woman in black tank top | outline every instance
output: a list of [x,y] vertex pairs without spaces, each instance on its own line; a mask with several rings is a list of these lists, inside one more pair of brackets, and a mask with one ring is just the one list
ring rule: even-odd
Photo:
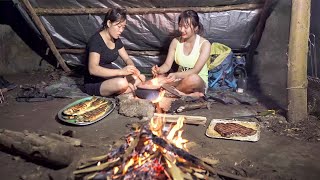
[[[102,96],[108,96],[116,94],[128,93],[134,91],[139,83],[145,80],[145,76],[141,74],[139,70],[134,65],[133,61],[129,57],[120,38],[119,38],[126,25],[126,9],[115,8],[117,9],[110,9],[106,15],[99,32],[95,33],[90,39],[87,46],[88,57],[87,66],[87,72],[84,79],[85,87],[86,92],[91,95]],[[113,63],[119,56],[123,59],[127,66],[120,68]]]

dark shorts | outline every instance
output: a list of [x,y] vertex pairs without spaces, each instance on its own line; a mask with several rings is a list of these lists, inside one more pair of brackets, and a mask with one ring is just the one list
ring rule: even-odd
[[101,96],[100,91],[100,89],[102,82],[98,82],[96,83],[86,83],[84,86],[84,90],[85,88],[86,93],[92,96],[94,95],[97,96]]

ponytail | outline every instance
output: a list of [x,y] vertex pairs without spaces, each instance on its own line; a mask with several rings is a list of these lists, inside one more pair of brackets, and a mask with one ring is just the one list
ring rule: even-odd
[[107,24],[110,19],[111,24],[112,23],[117,22],[122,22],[126,20],[126,16],[127,12],[126,9],[122,8],[110,8],[105,16],[104,20],[101,25],[103,26],[100,28],[100,32],[101,31],[105,29],[109,27],[108,26]]

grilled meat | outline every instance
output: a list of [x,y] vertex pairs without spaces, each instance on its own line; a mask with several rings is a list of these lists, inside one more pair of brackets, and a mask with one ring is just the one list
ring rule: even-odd
[[252,129],[236,123],[217,123],[214,128],[215,131],[219,133],[222,137],[228,137],[239,136],[244,137],[253,135],[258,131],[253,129]]

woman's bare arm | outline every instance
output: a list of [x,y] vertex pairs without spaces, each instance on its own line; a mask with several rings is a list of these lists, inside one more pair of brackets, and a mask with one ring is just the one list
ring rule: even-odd
[[126,72],[124,70],[120,69],[111,69],[103,67],[99,65],[100,59],[100,54],[95,52],[90,52],[89,55],[89,63],[88,65],[89,73],[92,75],[104,78],[109,77],[117,76],[121,76],[126,75]]
[[127,65],[133,65],[134,67],[134,63],[133,62],[126,51],[124,47],[122,47],[122,48],[118,50],[120,56],[124,61],[126,64]]

